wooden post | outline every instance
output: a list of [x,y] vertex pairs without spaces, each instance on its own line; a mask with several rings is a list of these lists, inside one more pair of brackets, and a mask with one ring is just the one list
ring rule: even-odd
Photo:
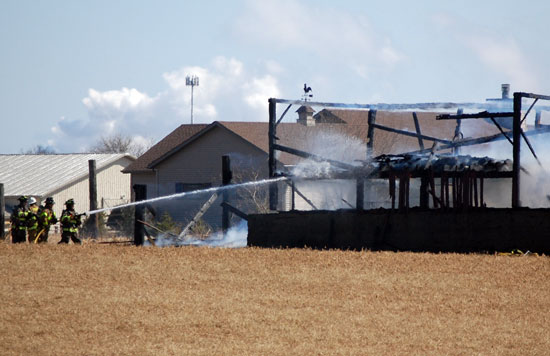
[[480,205],[483,209],[485,207],[485,203],[483,200],[483,176],[482,174],[480,178],[479,176],[479,207]]
[[295,184],[294,180],[291,180],[291,195],[292,193],[291,200],[291,210],[294,211],[295,209]]
[[[269,127],[268,131],[269,155],[269,178],[274,178],[276,171],[275,147],[276,131],[276,104],[275,99],[270,98],[268,102],[269,102]],[[271,183],[269,186],[269,206],[270,210],[277,210],[278,202],[278,188],[277,184]]]
[[535,122],[535,129],[541,128],[540,127],[541,115],[541,111],[539,110],[536,111]]
[[473,182],[474,182],[473,186],[474,192],[474,203],[476,208],[479,207],[478,187],[477,181],[477,177],[478,176],[474,175]]
[[0,237],[1,239],[5,239],[5,204],[4,191],[4,187],[3,183],[0,183]]
[[[227,154],[222,157],[222,186],[229,185],[231,183],[232,175],[230,164],[230,158]],[[222,231],[225,233],[229,228],[230,221],[229,220],[229,212],[228,208],[224,205],[222,205]],[[228,203],[229,197],[229,193],[227,189],[223,190],[222,197],[222,203]]]
[[420,200],[419,204],[422,209],[428,209],[429,207],[429,200],[428,187],[429,183],[428,181],[428,177],[423,175],[420,179],[421,179],[420,192]]
[[421,136],[421,132],[419,123],[416,112],[414,112],[412,113],[415,126],[416,132],[418,135],[418,141],[420,150],[423,150],[424,148],[423,140]]
[[[140,221],[145,221],[145,208],[143,204],[139,204],[135,206],[134,236],[134,243],[136,246],[140,246],[144,244],[145,230],[144,225]],[[147,185],[134,184],[133,187],[135,199],[136,202],[146,200],[147,192]]]
[[520,162],[521,130],[521,112],[522,98],[521,93],[514,93],[514,99],[513,134],[513,164],[512,187],[512,208],[518,208],[521,206],[520,197]]
[[356,210],[361,211],[365,210],[364,209],[364,189],[365,181],[362,177],[358,177],[356,180]]
[[[456,125],[454,134],[453,141],[457,139],[460,139],[461,134],[461,119],[457,119],[456,121]],[[455,155],[459,155],[460,153],[460,147],[455,147],[453,151]],[[463,114],[463,110],[464,109],[460,108],[457,111],[457,115],[461,115]]]
[[390,171],[389,176],[389,192],[391,199],[391,208],[392,210],[395,209],[395,199],[396,181],[396,177],[394,173]]
[[371,109],[368,113],[368,125],[366,153],[366,159],[368,160],[373,157],[374,151],[374,126],[376,118],[376,110]]
[[[89,201],[90,211],[97,210],[97,188],[96,165],[96,160],[89,160]],[[98,214],[93,214],[88,217],[89,236],[92,238],[98,238]]]

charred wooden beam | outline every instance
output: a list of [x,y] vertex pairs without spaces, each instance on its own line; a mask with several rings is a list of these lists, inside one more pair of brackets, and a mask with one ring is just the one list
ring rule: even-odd
[[523,131],[524,130],[521,130],[521,134],[529,148],[532,154],[536,160],[540,167],[541,166],[542,168],[542,164],[538,158],[534,150],[534,149],[531,144],[527,137]]
[[550,96],[546,95],[535,94],[533,93],[517,92],[519,93],[514,93],[514,95],[518,94],[518,96],[522,97],[535,99],[550,100]]
[[429,208],[429,199],[428,186],[429,182],[428,181],[428,177],[424,176],[421,177],[420,192],[420,199],[419,203],[421,208],[425,209]]
[[[276,128],[276,108],[277,100],[270,97],[269,101],[269,115],[268,144],[269,155],[268,160],[269,178],[273,178],[275,176],[276,168],[275,150]],[[269,184],[269,206],[270,210],[277,210],[278,202],[278,188],[277,184]]]
[[418,136],[418,140],[420,149],[424,149],[423,139],[421,137],[422,135],[420,127],[418,118],[416,112],[414,112],[412,113],[415,126],[415,129]]
[[393,128],[378,124],[373,124],[372,126],[377,129],[381,130],[395,133],[407,136],[421,138],[421,139],[433,141],[448,144],[452,143],[451,141],[425,135],[419,135],[419,134]]
[[343,103],[321,102],[297,100],[281,99],[269,99],[279,104],[305,105],[314,106],[319,106],[327,108],[361,109],[370,110],[421,110],[446,110],[455,109],[460,107],[468,109],[493,109],[509,105],[496,104],[492,103],[481,103],[465,102],[461,103],[447,102],[436,102],[414,103],[406,103],[390,104],[386,103],[366,104],[349,104]]
[[[456,125],[454,134],[453,139],[453,141],[455,141],[463,139],[463,134],[461,130],[461,126],[462,120],[460,119],[456,119]],[[460,153],[460,149],[459,147],[455,147],[453,151],[455,155],[459,155]],[[464,109],[461,108],[457,109],[457,115],[459,116],[463,114],[463,110]]]
[[373,156],[374,152],[374,126],[376,118],[376,110],[370,110],[368,114],[368,123],[367,142],[366,151],[367,155],[366,159],[368,160],[369,159]]
[[514,93],[514,105],[513,128],[513,166],[512,189],[512,208],[518,208],[521,206],[520,197],[520,152],[521,140],[520,142],[521,134],[521,117],[522,93]]
[[[222,155],[222,186],[226,186],[231,184],[232,176],[231,165],[230,160],[230,156],[226,155]],[[228,230],[230,222],[229,214],[229,210],[222,205],[222,231],[225,232]],[[227,203],[229,199],[229,191],[226,189],[222,192],[223,202]]]
[[325,158],[321,156],[310,153],[296,149],[277,144],[274,144],[273,147],[274,149],[292,154],[300,157],[312,159],[319,162],[327,162],[336,167],[347,169],[353,169],[357,168],[352,165],[342,162],[330,159]]
[[318,208],[314,205],[312,201],[307,198],[295,185],[293,181],[291,184],[288,180],[285,180],[285,184],[286,183],[292,187],[293,187],[295,193],[297,194],[313,208],[313,209],[318,210]]
[[436,120],[448,120],[467,119],[490,118],[509,117],[513,117],[513,112],[492,112],[484,111],[479,113],[471,114],[458,114],[454,115],[450,114],[442,114],[436,116]]
[[526,119],[528,115],[539,99],[537,97],[530,106],[528,110],[526,112],[522,120],[521,121],[522,124]]
[[282,120],[288,111],[292,106],[292,104],[289,104],[279,119],[277,120],[276,125],[278,125]]
[[364,178],[360,177],[356,179],[356,209],[360,211],[364,210],[364,188],[365,182]]
[[498,122],[496,121],[494,117],[492,117],[490,118],[494,125],[498,128],[502,135],[504,135],[511,145],[512,144],[513,144],[512,140],[509,137]]
[[396,177],[394,173],[390,171],[389,176],[389,194],[391,198],[391,208],[392,210],[395,209],[395,199],[396,181]]
[[243,219],[248,221],[248,215],[230,204],[226,202],[222,202],[220,205],[225,209],[229,210],[232,213],[238,216]]
[[[466,139],[448,144],[441,145],[436,149],[439,151],[449,149],[456,147],[470,146],[474,145],[487,143],[494,142],[506,139],[501,133],[493,135],[477,138],[470,139]],[[550,125],[543,125],[538,129],[523,132],[528,137],[536,135],[550,133]],[[407,154],[412,155],[429,153],[432,149],[426,149],[422,150],[419,150],[403,153],[404,155]]]

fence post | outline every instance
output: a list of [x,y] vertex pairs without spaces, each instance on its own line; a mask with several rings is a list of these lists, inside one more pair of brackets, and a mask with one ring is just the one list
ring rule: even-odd
[[[145,236],[145,230],[144,225],[139,221],[144,221],[145,212],[145,208],[143,204],[139,204],[135,206],[135,210],[134,219],[135,217],[134,226],[134,243],[137,247],[143,245]],[[134,183],[133,187],[135,199],[136,202],[146,200],[147,192],[147,185],[135,184]]]
[[[90,211],[97,210],[97,191],[96,168],[96,160],[89,160],[89,201]],[[91,214],[88,219],[89,219],[87,224],[89,228],[89,236],[94,239],[98,237],[98,214]]]
[[5,206],[4,191],[4,187],[3,183],[0,183],[0,237],[1,239],[5,239]]
[[[222,157],[222,186],[229,185],[231,183],[232,175],[230,164],[230,158],[227,154]],[[227,231],[229,227],[229,211],[223,203],[222,208],[222,228],[223,232]],[[227,190],[223,190],[222,198],[224,203],[227,203],[229,199],[229,193]]]

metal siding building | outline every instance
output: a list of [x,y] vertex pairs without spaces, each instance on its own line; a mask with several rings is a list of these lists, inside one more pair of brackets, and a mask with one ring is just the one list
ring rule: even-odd
[[128,154],[54,154],[52,155],[0,155],[0,183],[4,183],[4,191],[6,203],[6,212],[10,213],[13,206],[18,204],[17,198],[22,195],[34,197],[40,202],[49,196],[53,197],[55,202],[54,211],[59,215],[64,207],[64,202],[72,197],[75,201],[75,209],[79,212],[89,211],[89,160],[96,160],[98,207],[109,207],[130,201],[131,195],[130,177],[120,172],[134,161],[134,157]]

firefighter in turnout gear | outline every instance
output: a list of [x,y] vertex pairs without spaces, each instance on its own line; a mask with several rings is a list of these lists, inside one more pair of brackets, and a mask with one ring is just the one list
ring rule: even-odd
[[12,243],[23,243],[26,241],[27,221],[28,212],[27,203],[28,198],[25,196],[18,197],[19,205],[15,206],[10,219],[11,224]]
[[45,205],[40,208],[38,215],[38,230],[39,232],[37,238],[38,238],[37,243],[43,243],[47,242],[50,228],[50,226],[56,224],[58,220],[53,210],[54,201],[52,197],[48,197],[45,201]]
[[29,209],[27,217],[27,234],[28,242],[31,243],[35,242],[35,240],[38,234],[38,207],[36,199],[34,197],[30,197],[29,201]]
[[81,240],[77,236],[78,232],[78,228],[81,224],[81,215],[76,214],[74,207],[74,199],[70,199],[65,202],[66,208],[62,213],[61,217],[62,237],[60,243],[69,243],[69,238],[75,243],[81,244]]

